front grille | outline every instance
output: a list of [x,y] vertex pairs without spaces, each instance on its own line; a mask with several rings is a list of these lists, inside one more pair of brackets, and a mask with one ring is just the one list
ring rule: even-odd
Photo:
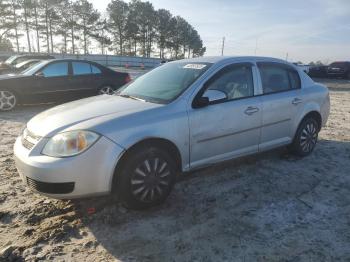
[[29,141],[22,137],[22,144],[26,149],[31,150],[34,146],[34,144],[30,142]]
[[35,145],[41,138],[42,137],[37,136],[32,133],[26,128],[23,132],[21,142],[22,140],[22,144],[26,149],[31,150]]
[[75,184],[74,182],[60,183],[53,183],[41,182],[28,177],[26,179],[27,181],[27,185],[32,189],[39,192],[51,194],[67,194],[73,192]]

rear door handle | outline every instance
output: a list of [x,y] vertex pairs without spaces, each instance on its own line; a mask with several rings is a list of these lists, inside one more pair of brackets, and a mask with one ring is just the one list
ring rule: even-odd
[[259,108],[255,107],[253,107],[249,106],[244,112],[245,114],[250,115],[251,115],[259,111]]
[[302,103],[302,99],[298,98],[294,98],[292,102],[292,104],[297,105],[301,103]]

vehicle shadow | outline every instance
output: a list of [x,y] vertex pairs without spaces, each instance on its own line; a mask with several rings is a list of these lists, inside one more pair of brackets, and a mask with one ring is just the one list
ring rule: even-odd
[[19,106],[13,110],[11,111],[0,112],[0,121],[3,120],[16,123],[26,123],[33,117],[37,114],[52,107],[56,105],[57,104],[41,104],[39,105],[35,105]]
[[305,158],[298,158],[291,155],[283,148],[227,162],[182,175],[166,203],[159,207],[143,211],[134,211],[125,209],[108,197],[76,201],[76,207],[83,212],[90,206],[96,207],[96,213],[84,216],[83,223],[90,229],[99,245],[106,249],[111,256],[122,261],[246,261],[309,260],[315,261],[327,258],[335,259],[343,257],[347,245],[342,233],[348,229],[348,215],[350,204],[350,164],[350,142],[321,140],[313,154]]

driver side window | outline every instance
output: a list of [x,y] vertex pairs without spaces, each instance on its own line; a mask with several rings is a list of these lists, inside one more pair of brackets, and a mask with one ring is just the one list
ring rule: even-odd
[[209,82],[207,86],[207,90],[216,90],[225,93],[227,100],[232,100],[241,98],[250,97],[254,96],[254,87],[253,80],[252,69],[250,65],[232,65],[226,67],[217,73]]
[[68,76],[68,62],[60,62],[52,64],[51,64],[46,67],[42,70],[44,77],[53,77]]

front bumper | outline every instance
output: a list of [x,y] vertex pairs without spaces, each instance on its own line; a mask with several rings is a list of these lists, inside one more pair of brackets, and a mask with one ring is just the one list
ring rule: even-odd
[[14,148],[14,155],[17,169],[23,181],[33,190],[45,195],[55,198],[66,199],[106,194],[111,191],[114,171],[117,163],[124,149],[110,140],[102,136],[91,148],[79,155],[65,158],[56,158],[43,155],[40,153],[47,141],[46,137],[42,139],[30,150],[22,145],[21,137],[17,138]]

